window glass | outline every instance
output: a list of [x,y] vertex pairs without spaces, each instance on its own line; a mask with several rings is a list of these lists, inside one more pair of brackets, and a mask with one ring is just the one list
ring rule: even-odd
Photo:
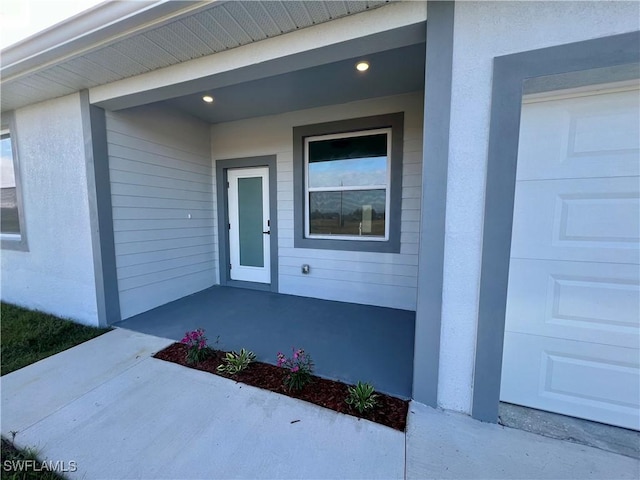
[[20,234],[20,227],[17,200],[17,196],[13,154],[10,135],[9,133],[3,133],[0,137],[0,148],[1,152],[0,167],[0,233]]
[[387,184],[387,134],[378,134],[355,137],[349,137],[309,142],[309,175],[308,180],[310,188],[321,187],[356,186],[383,185]]
[[318,191],[309,193],[310,213],[309,225],[311,234],[322,235],[380,236],[385,237],[386,190],[360,190],[358,191]]

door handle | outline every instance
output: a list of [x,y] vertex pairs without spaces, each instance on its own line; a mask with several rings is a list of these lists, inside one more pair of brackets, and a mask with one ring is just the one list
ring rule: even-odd
[[270,235],[270,231],[264,231],[261,233],[268,235]]

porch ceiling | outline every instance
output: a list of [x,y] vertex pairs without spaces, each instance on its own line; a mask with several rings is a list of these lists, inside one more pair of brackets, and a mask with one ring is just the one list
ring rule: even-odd
[[252,1],[176,2],[164,0],[139,2],[108,2],[37,35],[3,50],[0,70],[2,93],[2,111],[10,110],[36,102],[123,79],[189,60],[205,56],[382,6],[389,2],[382,0],[343,1],[276,1],[262,2]]
[[[177,97],[158,103],[185,112],[210,123],[226,122],[328,105],[422,90],[424,86],[425,44],[422,43],[362,56],[256,80]],[[363,73],[355,69],[356,61],[367,60],[370,64],[370,69]],[[206,94],[212,95],[216,101],[210,104],[203,102],[202,96]]]

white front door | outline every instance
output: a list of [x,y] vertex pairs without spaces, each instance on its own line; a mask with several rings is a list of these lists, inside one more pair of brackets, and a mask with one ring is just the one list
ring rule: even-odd
[[258,167],[254,168],[228,169],[229,242],[230,264],[230,279],[234,280],[263,283],[271,283],[270,246],[269,193],[269,172],[268,167]]
[[640,180],[639,175],[640,157],[639,90],[609,90],[541,99],[523,104],[520,136],[502,373],[501,400],[513,403],[638,430],[640,426]]

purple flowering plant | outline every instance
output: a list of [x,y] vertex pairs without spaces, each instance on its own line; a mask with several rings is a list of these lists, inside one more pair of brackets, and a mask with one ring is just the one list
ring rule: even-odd
[[292,354],[291,358],[286,357],[283,353],[278,352],[277,357],[277,366],[286,369],[286,373],[283,382],[285,387],[289,390],[300,390],[312,380],[313,362],[310,356],[302,349],[297,349],[292,346]]
[[208,355],[210,350],[207,344],[207,340],[204,334],[204,330],[200,328],[189,332],[186,332],[184,337],[181,341],[181,343],[186,344],[188,348],[186,358],[187,363],[191,364],[203,361]]

